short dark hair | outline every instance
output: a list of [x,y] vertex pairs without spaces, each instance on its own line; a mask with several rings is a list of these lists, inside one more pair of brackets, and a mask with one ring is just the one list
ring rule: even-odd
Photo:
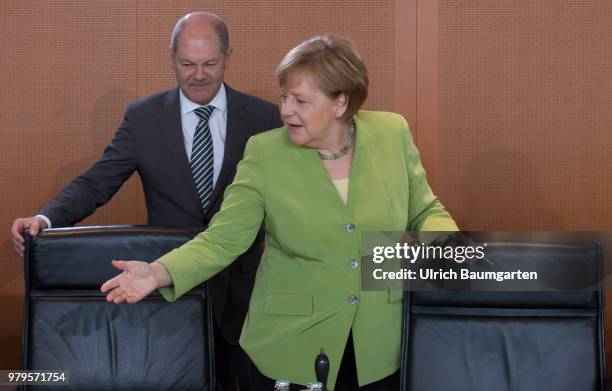
[[[211,13],[206,13],[211,16],[212,16],[211,21],[212,24],[219,41],[219,46],[220,52],[226,54],[229,48],[229,32],[225,23],[221,18],[216,15]],[[192,14],[187,14],[178,20],[172,32],[170,46],[175,54],[178,46],[178,41],[183,30],[188,20],[188,16]]]
[[316,36],[303,42],[289,51],[278,66],[276,70],[276,76],[280,86],[284,87],[291,82],[293,77],[303,72],[312,77],[320,90],[333,100],[344,93],[348,100],[347,108],[342,118],[347,122],[357,113],[367,99],[369,82],[367,69],[355,46],[349,39],[327,35],[323,36]]

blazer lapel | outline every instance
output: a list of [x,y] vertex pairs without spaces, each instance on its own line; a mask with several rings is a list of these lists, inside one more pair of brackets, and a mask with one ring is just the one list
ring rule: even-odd
[[388,185],[383,178],[385,177],[384,173],[395,168],[379,164],[378,156],[386,151],[378,151],[373,147],[370,133],[368,131],[368,125],[362,121],[358,113],[355,119],[357,130],[357,140],[351,169],[349,185],[349,192],[347,206],[353,215],[360,220],[372,222],[379,221],[393,221],[398,217],[393,215],[393,209],[388,189]]
[[224,156],[222,166],[213,191],[211,205],[214,205],[223,195],[223,191],[229,183],[230,178],[235,169],[237,164],[242,158],[244,147],[250,135],[247,121],[243,116],[244,111],[243,108],[246,102],[240,94],[225,84],[227,99],[227,118],[226,137],[224,149]]
[[183,136],[178,87],[167,92],[161,112],[159,114],[159,121],[165,144],[173,161],[177,168],[176,173],[184,183],[186,191],[188,192],[190,198],[199,205],[200,204],[188,159],[186,154]]

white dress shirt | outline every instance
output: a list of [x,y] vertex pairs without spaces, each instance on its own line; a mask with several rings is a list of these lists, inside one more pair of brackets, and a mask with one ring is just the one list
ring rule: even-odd
[[[215,107],[209,119],[209,128],[211,132],[213,147],[213,187],[216,183],[222,166],[227,130],[227,101],[226,92],[223,83],[215,96],[208,104]],[[191,101],[180,91],[180,106],[184,145],[188,160],[191,161],[191,155],[195,130],[200,119],[194,111],[194,109],[203,106]]]

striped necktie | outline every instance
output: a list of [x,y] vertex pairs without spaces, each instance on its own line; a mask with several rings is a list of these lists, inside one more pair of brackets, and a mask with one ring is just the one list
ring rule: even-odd
[[209,105],[197,108],[193,111],[198,115],[199,119],[194,136],[190,163],[194,181],[203,211],[207,209],[210,203],[213,189],[213,144],[208,121],[215,107]]

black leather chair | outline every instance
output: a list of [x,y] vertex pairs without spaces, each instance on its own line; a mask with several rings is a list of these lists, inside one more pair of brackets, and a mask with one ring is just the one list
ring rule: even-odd
[[[509,292],[482,291],[478,292],[404,292],[404,326],[402,342],[401,390],[420,391],[604,391],[605,387],[603,292],[599,289],[586,289],[574,291]],[[581,245],[560,245],[525,243],[489,243],[487,253],[495,257],[496,262],[506,267],[525,262],[537,263],[542,270],[552,270],[562,261],[566,268],[576,270],[584,281],[600,280],[602,267],[601,250],[597,244]]]
[[[214,377],[212,315],[204,284],[173,303],[168,303],[157,293],[134,305],[107,303],[99,289],[102,283],[120,272],[111,266],[111,259],[135,259],[151,261],[192,238],[196,231],[163,228],[128,226],[46,229],[42,234],[27,241],[25,259],[25,296],[22,365],[23,369],[67,370],[70,384],[64,389],[81,390],[214,390]],[[38,390],[46,387],[37,385],[31,388]],[[58,390],[58,386],[48,386],[52,390]]]

